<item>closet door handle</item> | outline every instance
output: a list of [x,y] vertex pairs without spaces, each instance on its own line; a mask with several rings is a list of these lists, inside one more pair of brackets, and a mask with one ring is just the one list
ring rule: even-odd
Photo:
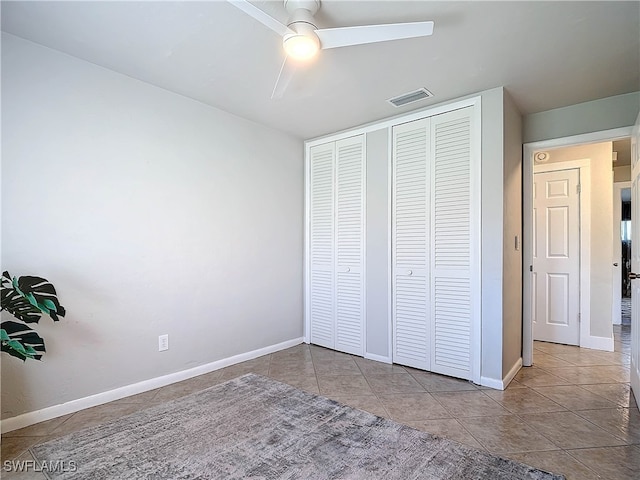
[[640,278],[640,274],[635,273],[631,272],[628,275],[629,280],[633,280],[635,279]]
[[408,270],[407,273],[408,276],[411,276],[413,272],[411,271],[413,270]]

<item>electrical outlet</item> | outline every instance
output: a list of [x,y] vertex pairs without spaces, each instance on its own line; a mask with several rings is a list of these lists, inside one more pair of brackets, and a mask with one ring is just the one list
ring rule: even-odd
[[165,335],[160,335],[158,339],[158,351],[165,351],[169,349],[169,338],[168,334],[163,334]]

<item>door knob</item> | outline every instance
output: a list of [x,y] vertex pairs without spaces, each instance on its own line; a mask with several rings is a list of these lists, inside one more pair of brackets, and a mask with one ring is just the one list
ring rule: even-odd
[[640,278],[640,275],[636,273],[630,272],[628,275],[629,280],[631,280],[635,279]]
[[617,267],[618,265],[618,263],[613,263],[613,266]]
[[407,273],[407,275],[411,276],[413,272],[411,271],[413,270],[408,270]]

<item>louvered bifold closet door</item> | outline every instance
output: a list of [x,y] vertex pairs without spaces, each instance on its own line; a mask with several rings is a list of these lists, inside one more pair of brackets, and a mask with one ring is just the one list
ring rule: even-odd
[[393,362],[426,370],[430,370],[430,341],[428,285],[429,273],[428,265],[429,189],[428,164],[427,159],[429,152],[429,118],[393,127],[392,253]]
[[309,303],[311,343],[333,349],[335,345],[335,312],[334,293],[335,289],[334,280],[335,261],[334,254],[334,172],[335,144],[333,142],[310,148],[310,227],[309,240],[310,270]]
[[364,134],[336,142],[336,198],[335,203],[336,213],[335,222],[336,234],[335,241],[336,263],[336,326],[335,349],[360,356],[364,355],[364,185]]
[[431,236],[430,262],[431,266],[431,371],[472,380],[472,351],[475,292],[472,280],[476,260],[473,246],[478,233],[474,227],[479,218],[479,209],[477,214],[472,213],[473,206],[474,181],[472,157],[472,108],[465,108],[432,117],[430,126],[431,146]]

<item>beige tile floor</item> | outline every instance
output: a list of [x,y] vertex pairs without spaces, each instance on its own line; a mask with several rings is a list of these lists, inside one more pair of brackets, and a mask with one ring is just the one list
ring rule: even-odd
[[[523,368],[505,391],[487,389],[468,382],[396,365],[388,365],[313,346],[301,345],[182,382],[8,433],[2,437],[2,459],[30,459],[27,448],[34,444],[121,416],[207,387],[248,372],[258,373],[437,435],[565,475],[569,479],[640,479],[640,414],[629,388],[629,327],[615,327],[615,352],[610,353],[536,341],[534,348],[534,367]],[[5,478],[32,479],[44,477],[13,474]]]

